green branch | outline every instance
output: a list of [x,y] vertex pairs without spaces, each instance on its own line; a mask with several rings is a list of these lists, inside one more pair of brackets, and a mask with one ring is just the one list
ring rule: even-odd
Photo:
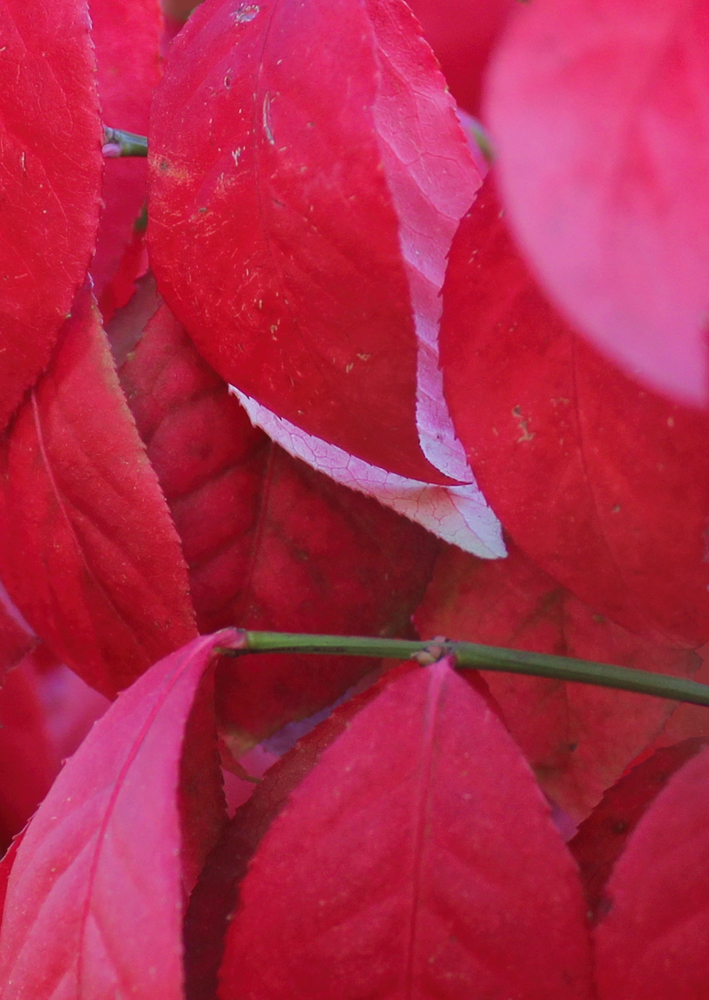
[[148,143],[146,137],[125,131],[104,126],[104,138],[103,155],[108,158],[119,157],[146,157],[148,153]]
[[238,630],[244,643],[241,648],[219,650],[226,655],[236,656],[248,653],[271,652],[356,656],[403,659],[429,653],[454,655],[459,669],[479,669],[524,674],[618,689],[705,706],[709,706],[709,686],[677,677],[590,661],[447,640],[427,642],[399,640]]

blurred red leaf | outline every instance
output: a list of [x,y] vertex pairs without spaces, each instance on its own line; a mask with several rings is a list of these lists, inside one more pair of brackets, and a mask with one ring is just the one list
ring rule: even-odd
[[643,814],[674,773],[706,745],[707,740],[691,739],[669,747],[661,748],[635,767],[606,792],[601,802],[579,828],[569,847],[579,865],[590,910],[597,916],[603,916],[603,908],[609,904],[603,894],[614,864],[622,852]]
[[211,0],[198,9],[173,43],[164,81],[156,93],[151,129],[150,251],[159,287],[206,357],[225,379],[297,426],[374,465],[416,480],[444,483],[450,480],[432,465],[449,421],[438,390],[435,340],[446,254],[457,223],[481,182],[434,59],[406,5],[398,0],[335,0],[331,2]]
[[0,454],[0,574],[15,602],[40,637],[90,684],[111,697],[160,657],[196,635],[186,569],[165,501],[125,403],[91,296],[85,291],[79,295],[49,369],[24,403],[6,436]]
[[[99,94],[104,124],[147,136],[152,95],[160,77],[161,63],[159,51],[163,25],[159,0],[89,0],[93,40],[96,47]],[[118,269],[125,252],[134,237],[134,225],[147,198],[147,164],[145,158],[107,158],[103,190],[104,208],[101,217],[97,248],[91,267],[94,288],[104,320],[108,318],[114,306],[110,292],[104,299],[104,291]]]
[[7,672],[20,663],[22,659],[39,641],[10,599],[0,580],[0,688]]
[[[51,998],[111,1000],[125,991],[139,1000],[172,1000],[181,995],[183,977],[181,938],[184,865],[178,787],[182,759],[194,749],[185,745],[194,730],[190,713],[204,675],[213,662],[215,647],[236,644],[233,631],[199,638],[155,665],[113,704],[65,766],[25,834],[10,874],[0,941],[0,971],[6,1000]],[[210,794],[205,790],[202,806],[212,809]],[[206,744],[207,734],[199,727],[199,740]],[[213,718],[211,740],[215,740]]]
[[[254,427],[221,378],[204,362],[167,307],[160,308],[120,369],[121,382],[171,509],[189,567],[191,591],[201,632],[232,624],[255,629],[383,635],[407,634],[411,616],[428,581],[439,544],[430,534],[372,500],[341,487],[287,455]],[[264,655],[239,661],[218,673],[219,706],[224,720],[257,740],[295,718],[309,715],[332,702],[373,666],[363,658]],[[134,339],[122,328],[120,338],[128,346]]]
[[292,794],[289,803],[272,824],[251,863],[228,933],[220,990],[222,1000],[248,995],[254,998],[346,998],[438,995],[453,998],[590,998],[588,939],[581,888],[573,863],[550,820],[549,810],[521,756],[487,702],[443,663],[407,675],[391,685],[361,711]]
[[595,928],[598,1000],[628,1000],[635,997],[645,1000],[668,1000],[705,997],[709,990],[709,968],[705,944],[709,935],[709,838],[707,830],[707,802],[709,798],[709,751],[705,748],[673,775],[643,815],[616,864],[605,890],[608,912]]
[[[443,550],[424,601],[416,616],[416,626],[424,639],[440,635],[478,643],[606,662],[690,678],[699,667],[699,659],[694,652],[658,646],[629,632],[595,613],[532,563],[512,544],[508,559],[494,562],[479,560],[451,547]],[[495,672],[482,672],[509,728],[548,795],[577,821],[588,815],[606,789],[615,782],[632,760],[653,740],[676,703],[594,686]]]
[[541,296],[509,237],[493,190],[488,186],[465,219],[454,242],[445,288],[441,344],[445,388],[456,426],[484,494],[514,540],[542,568],[596,610],[629,629],[665,645],[697,647],[709,639],[709,568],[707,544],[709,504],[708,418],[645,391],[576,337]]
[[2,220],[0,224],[0,319],[2,327],[2,365],[0,369],[0,429],[4,427],[25,392],[43,370],[78,287],[84,282],[95,240],[98,223],[102,169],[101,145],[103,137],[100,125],[87,7],[83,0],[58,0],[29,4],[21,0],[2,0],[0,7],[0,32],[3,42],[0,77],[3,99],[0,111],[0,162],[2,166]]
[[576,0],[537,0],[511,24],[494,58],[487,107],[501,174],[503,198],[513,227],[550,294],[589,338],[628,372],[685,403],[708,403],[709,387],[706,340],[709,305],[709,195],[709,108],[705,99],[709,69],[709,3],[705,0],[615,0],[599,3]]
[[465,109],[474,114],[479,113],[482,84],[489,55],[510,13],[518,7],[517,0],[410,0],[409,5],[423,27],[425,36],[435,52],[454,98]]

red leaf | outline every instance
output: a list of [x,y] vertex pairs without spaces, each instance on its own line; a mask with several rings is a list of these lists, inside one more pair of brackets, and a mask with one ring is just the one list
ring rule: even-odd
[[78,287],[83,283],[94,247],[98,221],[102,167],[101,146],[102,141],[87,9],[83,0],[57,0],[28,4],[23,0],[2,0],[0,7],[0,33],[3,45],[0,63],[0,90],[4,95],[0,112],[0,162],[2,166],[2,221],[0,225],[0,320],[2,327],[2,365],[0,369],[0,428],[4,427],[25,392],[43,370]]
[[203,676],[213,661],[215,647],[235,645],[233,631],[199,638],[154,666],[116,701],[65,766],[28,829],[18,851],[9,880],[0,944],[0,974],[6,1000],[51,998],[110,1000],[127,991],[138,1000],[173,1000],[182,995],[181,933],[183,892],[178,781],[191,708]]
[[[412,613],[429,578],[438,545],[432,536],[377,503],[331,482],[290,457],[252,426],[236,399],[228,394],[227,386],[203,360],[166,306],[156,313],[120,371],[122,384],[181,536],[199,628],[206,632],[232,623],[251,628],[355,634],[407,634]],[[249,657],[218,673],[219,703],[225,721],[259,739],[296,717],[307,716],[332,702],[373,666],[370,660],[343,657],[307,658],[277,655],[259,657],[257,670]],[[133,341],[123,330],[126,347]]]
[[298,741],[296,745],[273,765],[248,800],[237,812],[226,828],[219,844],[212,853],[191,896],[185,919],[185,958],[186,994],[189,1000],[215,1000],[218,972],[223,957],[226,931],[237,902],[239,888],[253,856],[270,825],[287,803],[289,795],[313,768],[327,748],[344,732],[355,715],[390,683],[419,666],[409,660],[390,670],[368,689],[337,707],[327,718]]
[[18,665],[24,656],[39,642],[34,634],[10,599],[0,580],[0,686],[2,685],[5,675],[9,670]]
[[409,0],[411,9],[421,23],[426,37],[440,62],[451,92],[459,105],[474,114],[479,112],[481,89],[488,56],[509,15],[517,6],[516,0]]
[[706,99],[709,71],[709,5],[706,0],[654,0],[640,5],[634,0],[589,3],[585,0],[538,0],[511,25],[496,55],[490,80],[488,110],[500,166],[503,195],[514,228],[550,294],[589,338],[627,371],[685,403],[707,403],[709,388],[705,338],[709,305],[709,196],[706,179],[709,168],[709,110]]
[[[89,0],[93,39],[97,52],[99,93],[104,124],[144,135],[148,132],[149,112],[153,91],[160,78],[160,44],[162,21],[159,0]],[[133,239],[134,224],[145,203],[147,195],[147,165],[144,158],[108,158],[106,162],[103,192],[104,203],[96,252],[91,267],[94,288],[104,319],[110,315],[103,298],[103,292],[118,268],[124,252]]]
[[510,241],[493,190],[486,190],[465,220],[454,243],[445,289],[441,344],[446,391],[457,428],[483,492],[515,541],[542,568],[596,610],[629,629],[664,645],[697,646],[709,639],[709,564],[707,560],[707,519],[709,512],[709,463],[706,459],[709,418],[645,392],[577,338],[542,297]]
[[213,0],[200,7],[174,42],[165,78],[155,96],[151,135],[150,249],[158,286],[203,353],[223,377],[280,416],[369,463],[410,478],[439,484],[468,477],[441,398],[435,343],[446,254],[457,223],[481,181],[433,57],[407,7],[399,0],[336,0],[332,2]]
[[[423,604],[416,615],[416,626],[424,639],[438,635],[485,644],[611,663],[690,678],[700,665],[694,652],[661,647],[628,632],[594,612],[529,561],[517,548],[511,545],[508,560],[496,562],[478,560],[450,547],[441,555]],[[664,700],[592,686],[496,672],[482,672],[509,729],[532,766],[545,792],[577,821],[584,818],[635,757],[654,739],[675,704]]]
[[706,947],[709,930],[709,837],[707,833],[707,801],[709,794],[709,750],[705,749],[686,764],[670,780],[645,813],[615,867],[606,889],[610,912],[596,927],[596,962],[599,1000],[668,1000],[705,997],[709,990],[709,970]]
[[177,536],[158,484],[125,403],[90,296],[84,291],[78,298],[49,370],[22,406],[3,444],[0,490],[0,572],[10,594],[39,636],[90,684],[111,697],[157,659],[196,635],[186,572]]
[[613,867],[645,811],[675,772],[706,745],[707,740],[691,739],[682,743],[660,749],[635,767],[607,791],[598,807],[581,825],[576,835],[568,844],[579,865],[590,910],[597,915],[602,915],[607,902],[604,896],[604,890]]
[[588,942],[580,887],[574,866],[550,820],[549,811],[513,742],[481,696],[441,663],[399,679],[362,710],[297,789],[264,838],[241,887],[241,902],[230,924],[220,992],[222,1000],[245,996],[275,1000],[424,996],[509,998],[590,998]]

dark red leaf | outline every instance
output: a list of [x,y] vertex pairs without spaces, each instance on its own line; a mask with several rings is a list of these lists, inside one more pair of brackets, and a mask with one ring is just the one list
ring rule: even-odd
[[204,354],[225,379],[299,427],[372,464],[413,479],[442,484],[459,477],[440,455],[441,424],[448,421],[436,383],[435,338],[446,255],[457,223],[481,182],[434,58],[402,0],[335,0],[331,2],[211,0],[200,7],[174,42],[164,81],[156,93],[151,132],[150,250],[159,287]]
[[189,716],[203,676],[213,662],[215,647],[234,645],[237,641],[233,631],[199,638],[154,666],[116,701],[65,766],[28,829],[17,853],[9,880],[0,943],[0,975],[6,1000],[53,998],[111,1000],[125,992],[140,1000],[173,1000],[182,995],[183,980],[181,938],[184,865],[178,790],[180,763],[190,731]]
[[[159,52],[162,24],[159,0],[89,0],[93,39],[97,53],[99,94],[104,124],[143,135],[148,133],[149,112],[153,91],[160,78],[160,59]],[[104,203],[96,252],[91,267],[94,288],[104,319],[111,315],[110,300],[104,301],[104,291],[117,270],[125,251],[133,239],[134,224],[145,203],[147,195],[147,166],[144,158],[113,158],[106,161],[103,194]]]
[[709,438],[709,418],[644,391],[576,337],[542,297],[511,242],[493,191],[488,188],[467,216],[454,243],[445,290],[441,345],[446,391],[458,431],[483,492],[518,545],[547,572],[601,614],[661,644],[696,647],[709,639],[709,563],[707,557],[709,478],[706,443]]
[[709,935],[709,837],[707,829],[707,803],[709,799],[709,750],[704,749],[672,776],[644,814],[617,863],[606,886],[607,914],[595,927],[598,1000],[673,1000],[677,998],[703,998],[709,991],[709,969],[706,946]]
[[2,220],[0,224],[0,320],[2,327],[2,364],[0,368],[0,430],[45,366],[61,326],[71,307],[76,290],[84,281],[94,246],[98,222],[102,168],[101,146],[102,140],[87,9],[84,0],[54,0],[28,4],[23,0],[1,0],[0,9],[1,60],[0,161],[2,168]]
[[425,996],[539,999],[590,998],[590,958],[582,895],[576,869],[550,819],[548,808],[517,748],[485,701],[443,662],[400,678],[361,711],[292,794],[289,803],[272,824],[251,863],[228,933],[220,990],[222,1000],[248,996],[256,1000]]
[[[120,371],[122,384],[181,536],[199,628],[206,632],[229,624],[262,629],[380,635],[407,634],[412,613],[429,578],[439,544],[431,535],[370,499],[341,487],[287,455],[253,426],[223,381],[202,359],[166,306],[157,312]],[[278,655],[239,661],[218,674],[219,704],[225,721],[259,739],[296,717],[306,716],[331,703],[373,666],[370,660],[337,657],[305,658]],[[126,347],[133,342],[126,329],[120,332]]]
[[[423,604],[416,615],[416,625],[423,639],[438,635],[485,644],[606,662],[690,678],[699,667],[699,659],[694,652],[658,646],[627,631],[597,614],[530,562],[513,544],[507,560],[482,561],[449,546],[441,555]],[[615,690],[506,673],[482,672],[512,734],[532,766],[545,792],[577,821],[584,818],[640,752],[654,739],[676,703]]]
[[84,291],[78,298],[50,367],[23,405],[2,444],[0,488],[0,573],[13,599],[41,638],[89,683],[111,697],[160,657],[196,635],[186,569],[165,501],[125,403],[91,297]]
[[706,96],[709,73],[709,3],[705,0],[617,0],[598,4],[580,0],[537,0],[511,24],[496,54],[489,83],[488,113],[499,163],[504,199],[513,226],[548,291],[585,334],[628,372],[685,403],[708,403],[709,387],[706,340],[709,305],[709,107]]
[[579,865],[590,910],[601,918],[608,903],[603,892],[614,865],[645,811],[677,770],[706,746],[707,740],[691,739],[669,747],[661,748],[635,767],[606,792],[600,804],[581,825],[576,835],[568,844]]
[[19,663],[22,659],[39,641],[9,597],[0,580],[0,687],[3,682],[5,674]]

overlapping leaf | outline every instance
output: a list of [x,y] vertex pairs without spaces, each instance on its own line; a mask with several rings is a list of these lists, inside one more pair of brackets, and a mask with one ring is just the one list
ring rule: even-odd
[[[165,306],[156,313],[120,371],[122,383],[181,536],[199,628],[204,631],[232,624],[252,628],[355,634],[403,634],[409,627],[409,620],[429,578],[438,544],[428,533],[371,500],[329,481],[290,457],[250,424],[248,418],[221,378],[200,358],[186,333]],[[219,678],[221,711],[232,724],[260,738],[294,717],[308,715],[329,704],[372,667],[372,662],[356,658],[260,656],[256,665],[249,659],[234,664]],[[130,345],[126,329],[119,334]]]
[[[423,639],[441,635],[491,645],[580,658],[691,677],[699,667],[699,659],[693,652],[657,646],[604,619],[532,564],[514,545],[507,560],[497,562],[481,561],[449,547],[441,556],[424,602],[415,618]],[[511,732],[532,765],[544,790],[577,821],[585,817],[599,800],[604,790],[614,783],[630,762],[654,739],[674,706],[672,702],[603,688],[518,675],[488,672],[483,674]]]
[[626,1000],[631,997],[646,1000],[670,1000],[675,997],[702,998],[709,989],[709,967],[706,954],[706,943],[709,932],[709,841],[706,818],[709,795],[709,752],[706,748],[681,768],[660,792],[635,829],[606,886],[607,914],[597,925],[595,933],[598,1000]]
[[159,287],[202,351],[222,376],[283,418],[352,455],[403,476],[427,482],[449,482],[432,461],[458,480],[467,478],[440,395],[435,342],[445,258],[457,222],[480,182],[432,54],[404,3],[354,0],[246,3],[242,0],[212,0],[200,7],[174,43],[164,82],[157,92],[152,121],[150,233],[151,256]]
[[548,291],[587,336],[628,372],[684,402],[708,403],[709,375],[705,341],[709,304],[709,195],[706,180],[709,164],[709,106],[706,99],[709,76],[709,5],[706,0],[608,0],[590,5],[586,0],[537,0],[511,25],[496,55],[490,80],[488,112],[500,166],[504,202],[514,228]]
[[248,995],[256,1000],[424,996],[508,998],[590,998],[588,942],[579,879],[529,770],[487,702],[442,662],[393,682],[351,722],[345,733],[328,748],[271,826],[253,860],[240,891],[240,902],[229,928],[219,996],[224,1000]]
[[[106,125],[146,135],[148,131],[149,112],[153,91],[159,80],[160,72],[159,50],[162,24],[159,0],[89,0],[93,37],[97,55],[99,94],[103,120]],[[147,162],[140,158],[119,158],[106,160],[103,194],[104,203],[96,251],[91,267],[94,289],[105,319],[114,305],[109,297],[101,298],[133,237],[134,224],[144,206],[147,195]]]
[[474,204],[454,243],[445,289],[441,347],[446,391],[457,428],[482,489],[513,539],[535,562],[593,608],[627,628],[665,645],[699,646],[709,638],[709,568],[706,535],[709,506],[709,463],[706,450],[709,418],[651,394],[626,377],[573,334],[539,292],[511,242],[492,189]]
[[0,351],[0,428],[4,427],[25,392],[45,366],[66,314],[70,311],[75,292],[84,281],[93,250],[98,222],[102,168],[101,147],[102,139],[86,3],[81,0],[58,0],[29,4],[19,0],[2,0],[0,7],[0,34],[2,38],[0,81],[3,98],[0,114],[0,162],[2,169],[2,215],[0,223]]
[[93,686],[112,697],[156,660],[196,635],[186,569],[170,514],[120,389],[108,348],[89,294],[84,290],[78,297],[50,367],[21,407],[2,444],[0,492],[0,572],[11,596],[39,636]]
[[[186,842],[181,831],[186,800],[179,794],[181,763],[190,752],[200,753],[215,740],[213,715],[210,735],[203,716],[196,725],[192,709],[203,678],[208,682],[215,647],[235,644],[235,634],[227,631],[198,639],[154,666],[116,701],[63,770],[20,843],[9,879],[0,939],[0,978],[3,1000],[65,998],[69,1000],[111,1000],[124,993],[143,1000],[174,1000],[181,995],[183,978],[181,938],[183,881],[194,856],[195,845]],[[204,771],[199,813],[214,813],[209,771]],[[199,814],[190,816],[192,832],[202,820]],[[202,842],[202,855],[213,844]]]

